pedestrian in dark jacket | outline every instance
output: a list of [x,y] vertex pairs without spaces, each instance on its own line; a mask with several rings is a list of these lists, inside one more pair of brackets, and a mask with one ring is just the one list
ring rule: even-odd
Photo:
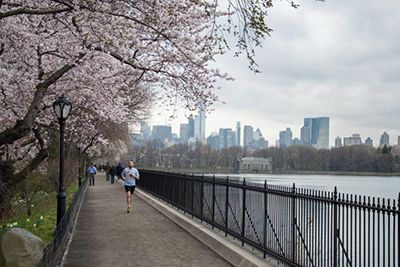
[[118,179],[122,179],[122,176],[121,176],[124,169],[122,165],[120,164],[122,163],[118,163],[117,167],[116,168],[116,174],[118,177]]
[[114,164],[110,167],[109,173],[111,184],[115,183],[114,182],[115,177],[116,173],[116,168]]
[[110,172],[109,174],[110,170],[111,167],[108,162],[107,163],[104,168],[106,176],[106,181],[109,181],[111,177],[110,176]]

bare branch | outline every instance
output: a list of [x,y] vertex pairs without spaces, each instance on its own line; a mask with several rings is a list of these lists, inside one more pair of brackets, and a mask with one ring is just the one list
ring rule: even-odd
[[34,15],[38,15],[55,14],[65,12],[73,10],[72,9],[68,7],[64,8],[58,8],[38,9],[38,10],[26,8],[24,7],[25,8],[20,8],[4,12],[0,12],[0,20],[7,17],[19,15],[28,14]]

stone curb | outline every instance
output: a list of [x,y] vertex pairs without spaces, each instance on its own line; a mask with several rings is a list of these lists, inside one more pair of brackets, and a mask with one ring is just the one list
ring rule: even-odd
[[75,219],[74,219],[72,231],[70,233],[69,239],[66,246],[63,254],[61,258],[61,263],[56,266],[61,267],[63,267],[65,263],[66,256],[68,255],[69,249],[74,235],[77,222],[84,199],[86,195],[86,193],[88,186],[86,181],[86,185],[83,192],[81,193],[83,194],[81,200],[79,204],[79,207],[77,211]]
[[274,267],[262,259],[253,255],[239,246],[233,243],[204,226],[189,218],[153,197],[139,189],[136,190],[136,195],[158,211],[172,221],[185,230],[212,250],[231,264],[235,266],[244,267],[253,267],[257,266],[270,267]]

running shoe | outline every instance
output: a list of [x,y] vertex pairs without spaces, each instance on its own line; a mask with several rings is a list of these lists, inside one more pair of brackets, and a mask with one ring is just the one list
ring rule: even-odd
[[130,207],[127,208],[127,213],[130,213]]

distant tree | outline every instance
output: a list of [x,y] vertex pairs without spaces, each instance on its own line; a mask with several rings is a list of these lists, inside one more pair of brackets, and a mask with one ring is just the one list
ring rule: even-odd
[[385,144],[382,149],[381,153],[384,154],[388,154],[390,152],[389,149],[386,144]]

